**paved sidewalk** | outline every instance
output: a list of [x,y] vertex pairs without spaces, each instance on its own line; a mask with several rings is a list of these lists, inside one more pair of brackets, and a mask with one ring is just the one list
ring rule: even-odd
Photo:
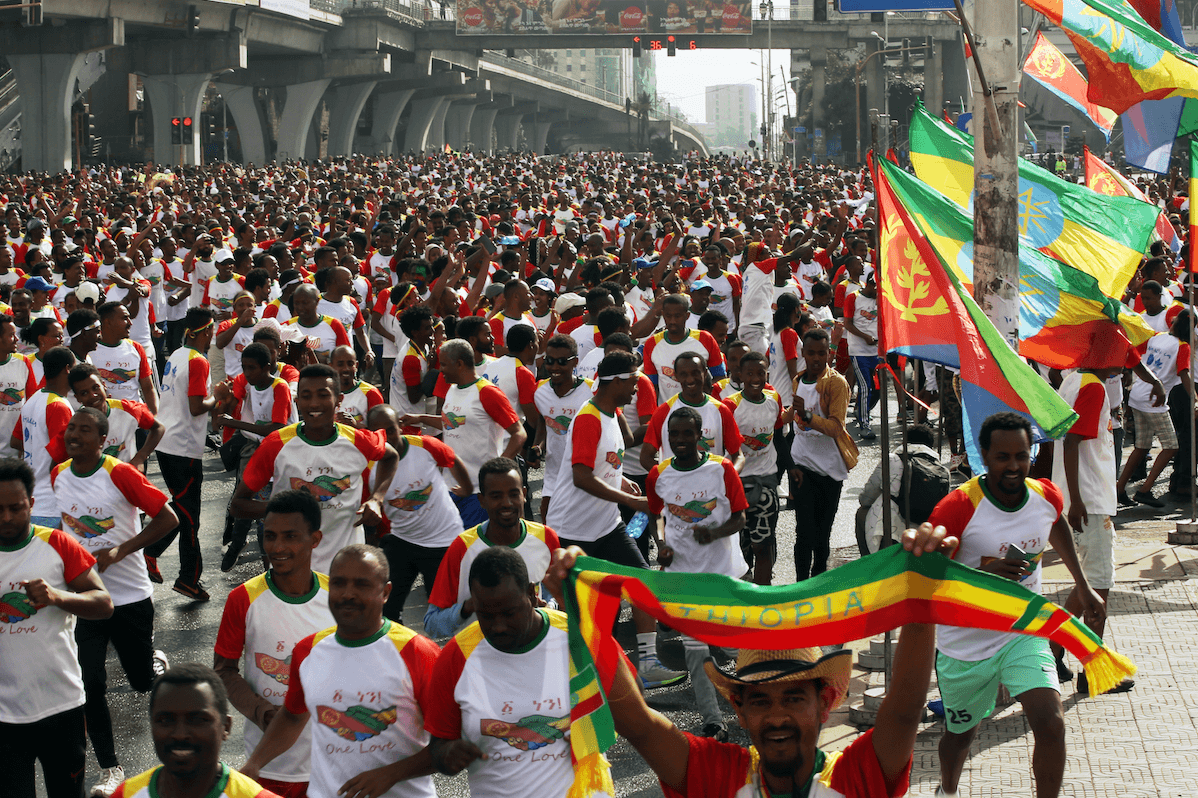
[[[1198,595],[1198,548],[1171,546],[1165,542],[1176,516],[1136,517],[1119,517],[1116,542],[1117,584],[1110,594],[1106,640],[1139,666],[1135,689],[1128,693],[1087,699],[1076,694],[1073,682],[1062,686],[1069,750],[1062,796],[1105,798],[1198,796]],[[998,710],[981,725],[961,780],[961,795],[973,798],[1020,798],[1034,795],[1031,735],[1019,703]],[[942,719],[924,725],[916,743],[910,795],[932,796],[939,781],[938,742],[944,730]],[[825,728],[820,744],[831,751],[845,747],[859,732],[848,724],[847,712],[839,710]],[[1045,593],[1061,604],[1073,582],[1059,559],[1046,555]],[[851,701],[867,686],[867,674],[855,669]]]

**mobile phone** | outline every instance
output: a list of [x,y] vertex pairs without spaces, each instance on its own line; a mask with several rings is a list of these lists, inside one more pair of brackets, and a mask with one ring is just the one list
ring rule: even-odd
[[1028,557],[1027,553],[1023,551],[1020,547],[1014,544],[1009,544],[1004,559],[1011,561],[1027,561]]
[[497,248],[493,240],[489,236],[483,235],[478,238],[479,243],[489,254],[494,255],[497,250]]

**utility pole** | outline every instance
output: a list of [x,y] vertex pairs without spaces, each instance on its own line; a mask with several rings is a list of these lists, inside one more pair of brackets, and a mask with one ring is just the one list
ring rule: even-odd
[[[974,94],[974,294],[979,306],[1000,332],[1012,345],[1016,345],[1019,316],[1018,279],[1019,209],[1017,143],[1018,99],[1020,81],[1018,0],[988,0],[974,4],[974,40],[972,48],[977,76]],[[960,0],[956,0],[958,12],[965,20]],[[970,35],[969,25],[962,24],[966,35]]]

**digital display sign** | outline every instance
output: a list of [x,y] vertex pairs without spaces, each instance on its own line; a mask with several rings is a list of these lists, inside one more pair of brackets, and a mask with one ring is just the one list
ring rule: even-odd
[[[751,3],[718,0],[577,0],[457,0],[456,30],[459,35],[531,34],[558,35],[655,34],[750,34],[752,29]],[[645,44],[651,49],[664,49],[664,40],[654,47],[649,39]],[[679,43],[686,49],[686,43],[680,39]]]

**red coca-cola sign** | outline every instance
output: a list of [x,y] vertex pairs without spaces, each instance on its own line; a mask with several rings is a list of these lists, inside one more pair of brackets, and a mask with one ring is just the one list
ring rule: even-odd
[[644,26],[644,8],[636,6],[629,6],[620,12],[619,16],[621,28],[625,30],[641,30]]
[[484,16],[481,8],[475,7],[469,7],[462,15],[463,22],[469,27],[481,27],[484,23]]
[[727,3],[724,7],[722,16],[724,28],[731,28],[741,25],[741,15],[735,6]]

